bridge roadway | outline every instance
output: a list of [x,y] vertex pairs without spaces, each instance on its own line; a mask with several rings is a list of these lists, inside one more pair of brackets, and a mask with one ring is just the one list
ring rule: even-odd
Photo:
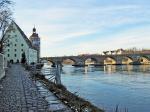
[[[132,53],[134,54],[126,54],[110,55],[89,55],[73,56],[69,56],[53,57],[43,57],[42,56],[41,61],[48,61],[54,64],[59,63],[63,63],[63,61],[69,59],[73,61],[75,63],[73,64],[78,66],[82,65],[80,66],[84,65],[83,66],[87,64],[85,63],[87,59],[92,59],[90,60],[94,61],[94,65],[98,65],[113,64],[117,65],[126,64],[150,64],[150,52],[149,54],[139,53],[141,54],[136,54]],[[123,59],[125,61],[126,59],[126,62],[123,63]],[[108,59],[109,61],[109,63],[105,63],[107,62]]]

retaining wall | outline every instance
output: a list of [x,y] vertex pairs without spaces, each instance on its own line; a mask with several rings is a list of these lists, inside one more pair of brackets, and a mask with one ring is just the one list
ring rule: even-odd
[[5,75],[5,68],[6,64],[4,60],[4,55],[0,53],[0,81]]

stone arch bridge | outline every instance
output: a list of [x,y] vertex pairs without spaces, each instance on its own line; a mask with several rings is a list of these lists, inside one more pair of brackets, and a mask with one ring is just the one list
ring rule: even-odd
[[139,53],[141,54],[127,54],[111,55],[89,55],[73,56],[69,56],[53,57],[43,57],[41,58],[41,62],[44,61],[48,61],[55,65],[56,63],[60,63],[62,64],[64,60],[67,60],[68,59],[73,61],[75,66],[84,66],[87,64],[85,63],[87,59],[92,59],[90,60],[94,61],[94,65],[104,65],[108,64],[115,65],[130,64],[150,64],[150,54],[145,54]]

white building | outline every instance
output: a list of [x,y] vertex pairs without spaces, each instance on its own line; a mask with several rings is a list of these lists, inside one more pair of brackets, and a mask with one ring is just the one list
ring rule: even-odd
[[3,37],[3,40],[7,41],[3,44],[7,44],[3,47],[3,52],[5,56],[5,59],[9,62],[14,62],[12,63],[21,62],[23,55],[22,57],[23,52],[24,54],[25,52],[26,62],[29,64],[33,62],[36,63],[38,59],[37,60],[37,56],[38,54],[37,49],[36,49],[33,47],[31,42],[30,41],[18,25],[17,25],[13,20],[7,29]]
[[4,62],[4,58],[3,54],[0,53],[0,81],[5,75],[5,67],[4,64],[5,66]]

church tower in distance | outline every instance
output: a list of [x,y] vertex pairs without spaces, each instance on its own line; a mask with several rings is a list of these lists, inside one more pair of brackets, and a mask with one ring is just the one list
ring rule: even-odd
[[29,39],[30,39],[31,42],[33,47],[36,49],[37,49],[38,53],[38,60],[39,62],[40,54],[40,37],[39,37],[37,32],[36,34],[36,28],[34,26],[33,31],[33,32]]

